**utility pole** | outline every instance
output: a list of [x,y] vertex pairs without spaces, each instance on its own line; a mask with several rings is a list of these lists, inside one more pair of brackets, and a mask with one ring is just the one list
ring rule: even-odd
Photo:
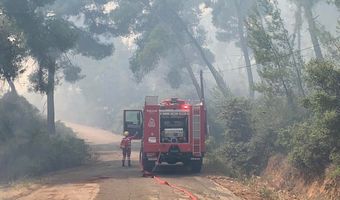
[[202,102],[205,103],[204,91],[203,78],[203,70],[200,70],[200,79],[201,93],[201,97],[200,97]]

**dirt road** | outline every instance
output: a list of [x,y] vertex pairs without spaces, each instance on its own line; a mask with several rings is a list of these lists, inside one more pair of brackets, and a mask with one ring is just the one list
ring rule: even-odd
[[[152,178],[143,178],[138,163],[138,156],[139,142],[133,142],[134,149],[132,159],[132,168],[121,167],[121,156],[118,144],[122,136],[113,134],[109,132],[89,127],[68,123],[67,125],[73,128],[77,133],[79,137],[85,139],[93,148],[99,158],[99,162],[93,164],[49,174],[39,180],[35,180],[32,182],[18,184],[6,187],[0,188],[0,199],[41,200],[109,200],[163,200],[172,199],[185,200],[190,199],[187,195],[166,185],[160,184]],[[210,200],[237,200],[242,199],[237,197],[227,189],[209,179],[207,174],[203,173],[196,175],[186,174],[184,169],[169,169],[164,166],[158,176],[172,184],[174,184],[191,192],[199,199]]]

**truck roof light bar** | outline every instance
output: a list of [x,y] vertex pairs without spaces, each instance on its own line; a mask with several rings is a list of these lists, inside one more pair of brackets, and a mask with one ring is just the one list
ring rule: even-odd
[[178,98],[171,98],[171,103],[173,104],[177,104],[178,102]]
[[161,101],[160,105],[163,106],[175,105],[179,105],[186,104],[186,102],[187,101],[176,98],[170,98],[172,99],[168,99]]

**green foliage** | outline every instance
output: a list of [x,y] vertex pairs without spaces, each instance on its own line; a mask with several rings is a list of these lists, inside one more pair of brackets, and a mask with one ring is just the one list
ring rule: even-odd
[[[340,42],[339,37],[338,37],[330,32],[329,32],[325,26],[319,25],[317,27],[316,33],[319,39],[325,53],[327,53],[327,59],[329,60],[333,60],[334,62],[338,62],[340,59]],[[339,31],[340,20],[338,20],[338,26],[336,27]]]
[[[0,127],[0,141],[3,143],[12,138],[16,136],[20,137],[25,135],[27,130],[34,130],[34,124],[37,124],[37,127],[43,123],[42,119],[39,117],[38,110],[28,103],[25,99],[21,97],[17,97],[13,94],[5,94],[2,98],[0,102],[0,110],[1,114]],[[15,127],[16,123],[20,123],[21,126]]]
[[[73,28],[75,28],[78,34],[78,39],[71,43],[76,43],[73,49],[73,52],[88,57],[99,60],[111,55],[112,55],[114,48],[112,37],[118,34],[118,28],[112,27],[117,23],[113,23],[110,13],[104,13],[102,8],[109,1],[105,0],[101,1],[83,0],[68,0],[66,5],[63,0],[55,0],[54,4],[48,4],[48,6],[43,9],[45,12],[49,12],[53,11],[53,14],[55,14],[56,18],[63,19],[69,19],[68,21],[74,22],[75,21],[70,19],[76,17],[79,19],[81,15],[83,19],[82,23],[75,23]],[[104,43],[102,39],[103,38],[107,39]]]
[[292,107],[292,105],[288,105],[284,99],[278,97],[274,98],[273,97],[267,98],[263,97],[253,102],[240,98],[232,98],[224,100],[217,106],[217,110],[219,122],[225,130],[224,134],[215,136],[207,145],[213,147],[208,147],[209,155],[209,161],[219,165],[223,163],[229,174],[233,176],[240,177],[247,175],[259,174],[266,165],[269,157],[276,153],[281,153],[288,154],[292,147],[292,131],[286,128],[291,125],[302,121],[307,115],[306,111],[302,108],[296,107]]
[[[217,83],[222,88],[226,88],[225,83],[221,81],[222,77],[218,74],[212,63],[213,54],[207,48],[203,48],[206,38],[204,29],[201,27],[199,22],[202,11],[200,8],[202,1],[192,0],[183,1],[181,0],[162,0],[138,2],[138,1],[127,0],[125,1],[117,1],[117,8],[113,11],[112,15],[114,19],[118,34],[130,37],[132,36],[137,37],[135,41],[137,48],[130,60],[130,68],[138,82],[139,82],[149,73],[159,66],[161,60],[165,62],[169,69],[166,75],[173,78],[178,74],[184,74],[183,69],[185,69],[190,73],[193,64],[197,64],[201,66],[208,65],[214,76]],[[182,83],[170,81],[170,85],[176,88]],[[198,82],[191,74],[189,76],[194,84]],[[179,55],[176,59],[173,55]]]
[[331,152],[330,154],[330,158],[331,162],[339,168],[340,168],[340,152],[339,148],[334,148]]
[[322,91],[329,95],[334,95],[339,98],[340,92],[339,84],[340,80],[340,72],[335,66],[335,64],[329,61],[323,61],[313,60],[315,61],[311,61],[307,67],[307,71],[308,75],[307,80],[309,84],[314,90],[318,91]]
[[12,94],[5,94],[0,101],[0,179],[4,181],[11,180],[28,176],[38,175],[43,173],[80,165],[90,160],[91,156],[89,146],[82,140],[75,138],[73,131],[61,123],[57,123],[57,135],[52,136],[47,133],[46,122],[40,115],[37,109],[30,104],[22,97]]
[[155,69],[161,57],[164,56],[168,49],[171,48],[172,40],[171,36],[170,36],[168,31],[161,26],[156,26],[147,36],[138,42],[139,47],[130,60],[130,67],[136,78],[139,82],[143,77],[144,75]]
[[137,3],[134,1],[129,0],[127,1],[119,1],[119,9],[115,10],[112,14],[116,27],[116,29],[120,35],[131,34],[133,33],[132,27],[136,28],[135,24],[133,23],[138,23],[135,19],[142,18],[147,19],[147,17],[142,12],[142,11],[147,9],[145,4],[144,6],[143,3]]
[[[255,0],[226,0],[228,1],[222,0],[216,1],[208,1],[208,4],[210,4],[213,10],[212,13],[212,21],[213,25],[219,29],[216,35],[216,38],[221,41],[225,41],[236,40],[237,43],[240,39],[238,25],[238,20],[243,25],[244,21],[249,13],[250,8],[255,4]],[[241,5],[239,13],[237,7],[237,6]]]
[[304,106],[312,112],[311,118],[307,121],[293,127],[291,135],[292,136],[291,140],[292,148],[289,154],[292,162],[297,167],[308,174],[321,174],[330,163],[339,164],[339,160],[340,138],[339,134],[340,126],[340,95],[340,88],[338,87],[340,83],[340,71],[336,68],[334,64],[328,61],[312,61],[307,65],[308,79],[308,84],[312,91],[312,92],[304,101]]
[[[80,30],[75,27],[72,23],[59,16],[46,14],[44,9],[54,3],[54,0],[44,1],[39,0],[31,1],[5,0],[1,5],[4,12],[10,21],[14,23],[18,32],[22,32],[22,36],[26,42],[25,46],[33,58],[36,59],[39,65],[39,69],[32,75],[31,81],[33,85],[33,89],[40,92],[45,93],[49,92],[49,90],[53,90],[55,81],[47,78],[48,74],[53,73],[59,69],[67,67],[71,65],[66,65],[59,67],[57,61],[63,61],[63,55],[76,47],[76,44]],[[74,79],[81,76],[73,76]],[[64,72],[68,72],[68,70],[64,70]],[[64,62],[59,62],[60,63],[66,63]],[[50,10],[49,12],[54,12]]]
[[49,32],[49,35],[47,36],[50,41],[49,42],[49,48],[54,48],[61,52],[66,52],[74,47],[76,42],[78,38],[78,33],[77,29],[73,26],[73,24],[69,22],[59,18],[52,18],[47,20],[46,21],[46,27],[44,28],[47,28]]
[[13,80],[17,78],[20,73],[24,72],[24,67],[22,63],[27,53],[24,44],[23,39],[21,35],[15,28],[12,22],[5,16],[1,15],[0,18],[1,23],[0,30],[0,79],[4,79],[4,78]]
[[221,107],[221,113],[219,113],[219,118],[223,123],[224,121],[224,126],[228,129],[225,133],[226,137],[232,141],[237,142],[248,142],[251,138],[254,131],[252,130],[251,123],[251,117],[250,112],[251,108],[250,104],[246,100],[240,99],[231,99],[223,104]]
[[232,98],[231,99],[225,100],[220,107],[219,118],[224,125],[225,129],[225,132],[223,136],[222,142],[215,142],[215,146],[219,146],[215,153],[217,157],[223,157],[218,160],[222,160],[229,170],[232,175],[238,177],[245,175],[255,174],[259,173],[263,166],[263,159],[267,159],[264,155],[264,147],[258,139],[255,133],[253,117],[251,113],[252,109],[250,102],[244,99]]
[[180,87],[183,82],[183,78],[180,70],[176,68],[173,68],[169,70],[171,71],[167,74],[167,75],[166,79],[168,83],[169,83],[172,88],[177,89]]
[[93,59],[99,60],[109,56],[113,54],[114,48],[113,44],[101,43],[98,38],[93,38],[93,36],[89,33],[87,33],[81,30],[78,30],[79,36],[78,40],[76,41],[76,45],[74,51],[74,52]]
[[[79,32],[75,26],[65,18],[60,16],[54,15],[53,10],[43,10],[54,2],[54,0],[43,1],[39,0],[32,1],[28,0],[4,0],[1,4],[1,8],[9,19],[14,22],[20,33],[21,31],[26,42],[26,46],[30,54],[38,63],[38,68],[29,79],[32,85],[31,89],[49,96],[47,99],[47,107],[48,131],[51,135],[55,133],[55,121],[54,100],[53,102],[55,86],[59,83],[56,79],[60,68],[64,68],[71,65],[58,66],[58,64],[63,63],[63,56],[76,47],[76,42]],[[80,77],[80,75],[70,76],[66,75],[67,80],[76,81],[74,78]],[[69,72],[71,71],[65,70],[63,72]],[[79,72],[79,71],[73,70],[72,72]]]
[[217,173],[221,172],[225,174],[230,177],[235,176],[235,172],[232,167],[230,161],[229,163],[222,149],[223,148],[219,148],[220,144],[219,140],[215,139],[215,136],[212,135],[211,134],[206,142],[207,147],[207,151],[204,162],[205,170],[209,172]]
[[[259,0],[247,20],[247,26],[249,45],[253,51],[256,61],[259,66],[258,73],[261,80],[254,88],[263,95],[255,101],[250,103],[241,99],[230,99],[223,101],[224,103],[217,107],[220,118],[226,132],[211,144],[219,146],[218,150],[212,150],[212,154],[217,158],[221,157],[224,159],[214,159],[224,162],[227,167],[234,175],[239,176],[259,173],[266,164],[267,160],[272,154],[279,153],[288,155],[292,164],[309,176],[322,173],[329,164],[339,165],[340,127],[340,73],[335,64],[330,61],[311,61],[304,69],[302,58],[295,54],[294,45],[291,40],[291,36],[285,26],[278,5],[278,1]],[[233,19],[226,16],[219,18],[222,7],[228,5],[227,1],[214,1],[217,6],[213,12],[215,22],[222,29],[234,23]],[[327,47],[333,60],[339,53],[336,42],[331,46]],[[304,8],[310,8],[319,1],[303,1]],[[323,32],[321,39],[326,40],[332,36]],[[304,87],[308,87],[308,96],[305,97]],[[303,82],[301,73],[304,73],[305,83]]]
[[262,187],[259,191],[261,198],[265,199],[266,200],[274,200],[279,199],[277,195],[276,195],[274,191],[266,187]]
[[336,178],[340,177],[340,166],[339,165],[331,172],[330,177],[332,178]]
[[293,165],[300,169],[307,175],[314,175],[322,173],[326,166],[330,163],[329,156],[332,147],[330,146],[331,141],[329,135],[329,130],[324,127],[320,127],[320,124],[303,123],[295,127],[292,131],[292,149],[289,155]]
[[335,5],[339,8],[340,8],[340,0],[334,0]]
[[278,6],[278,2],[276,1],[260,0],[257,4],[256,8],[247,20],[247,27],[249,35],[249,46],[253,49],[256,62],[261,65],[258,70],[258,74],[263,80],[254,88],[267,96],[286,96],[288,103],[292,103],[294,94],[303,94],[303,86],[301,78],[301,63],[299,63],[290,40],[290,36],[281,16],[281,12]]
[[[73,65],[68,66],[63,69],[64,78],[67,82],[72,83],[74,83],[85,77],[84,75],[81,75],[81,68]],[[62,65],[65,66],[67,66],[67,64]]]

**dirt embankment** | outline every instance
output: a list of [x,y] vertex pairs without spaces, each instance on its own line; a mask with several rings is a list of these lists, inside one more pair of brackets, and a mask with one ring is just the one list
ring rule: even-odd
[[262,199],[269,200],[340,200],[340,177],[333,177],[329,175],[332,170],[331,168],[327,170],[324,177],[320,177],[314,180],[307,182],[303,177],[301,173],[290,165],[286,157],[282,155],[278,155],[270,158],[267,166],[261,176],[255,176],[243,181],[237,180],[223,176],[209,176],[210,179],[223,187],[226,187],[236,195],[246,200],[258,200]]
[[328,169],[323,177],[318,177],[313,180],[307,181],[303,178],[302,174],[298,172],[298,170],[292,167],[288,162],[287,157],[280,155],[271,157],[268,164],[261,177],[261,182],[264,182],[271,186],[277,193],[283,193],[288,192],[296,199],[304,199],[317,200],[336,200],[340,199],[340,177],[331,177],[329,172],[332,169]]

